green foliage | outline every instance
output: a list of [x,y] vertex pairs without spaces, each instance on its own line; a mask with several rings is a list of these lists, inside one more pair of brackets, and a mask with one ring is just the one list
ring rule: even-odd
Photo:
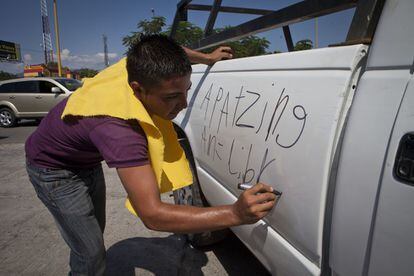
[[0,81],[5,80],[17,78],[18,76],[14,74],[9,73],[4,71],[0,71]]
[[165,17],[159,16],[155,17],[152,17],[151,20],[142,20],[138,22],[137,27],[138,31],[134,31],[130,33],[130,35],[125,36],[122,40],[123,45],[127,47],[128,48],[137,41],[139,40],[141,35],[148,35],[162,33],[163,29],[165,26]]
[[56,62],[48,62],[46,65],[47,68],[52,69],[57,69],[58,67],[58,63]]
[[[58,71],[58,63],[56,62],[48,62],[46,66],[49,70],[56,71]],[[64,66],[65,67],[61,67],[62,71],[62,72],[69,71],[71,70],[69,68]]]
[[308,50],[313,48],[313,44],[312,40],[308,39],[304,39],[297,42],[294,47],[294,51]]
[[[175,40],[181,45],[189,47],[192,44],[196,42],[201,39],[202,39],[203,35],[203,30],[199,27],[189,22],[185,21],[180,21],[175,35]],[[165,35],[169,35],[171,31],[172,27],[173,26],[169,26],[166,32],[164,32]]]
[[[266,50],[269,47],[270,43],[266,38],[261,38],[257,36],[252,35],[243,38],[237,41],[226,42],[220,45],[224,46],[228,46],[232,48],[233,52],[233,58],[239,58],[252,56],[263,55],[267,53]],[[225,26],[227,27],[215,29],[213,32],[218,33],[230,28],[232,26]],[[215,47],[204,50],[203,52],[209,52],[213,51],[216,47]]]
[[[158,16],[160,17],[152,17],[151,20],[142,20],[138,22],[137,27],[138,31],[134,31],[122,39],[123,45],[128,48],[134,43],[139,40],[142,35],[161,34],[168,35],[171,31],[171,25],[167,29],[165,22],[165,17]],[[188,46],[202,38],[203,32],[201,28],[189,22],[179,22],[179,25],[177,29],[175,40],[179,43],[184,46]]]
[[74,71],[75,74],[80,74],[78,75],[82,78],[90,78],[95,76],[98,72],[98,71],[93,69],[87,68],[82,68]]
[[[223,45],[230,46],[233,50],[233,54],[234,58],[253,56],[266,54],[266,50],[271,43],[265,38],[261,38],[257,36],[248,36],[237,41],[224,43]],[[141,20],[137,25],[138,31],[131,32],[131,33],[123,38],[123,45],[128,48],[136,41],[138,41],[141,35],[154,34],[158,33],[166,35],[170,33],[172,25],[166,28],[165,19],[164,17],[152,17],[152,20]],[[199,27],[189,22],[181,21],[178,26],[175,37],[175,39],[180,45],[189,46],[203,38],[203,30]],[[231,27],[224,27],[213,31],[217,33]],[[202,51],[207,53],[213,51],[216,47],[211,48]]]
[[225,43],[225,45],[230,46],[233,50],[233,52],[234,58],[238,58],[245,57],[261,55],[265,54],[268,47],[270,43],[266,38],[260,38],[256,36],[248,36],[243,38],[238,41],[236,41]]

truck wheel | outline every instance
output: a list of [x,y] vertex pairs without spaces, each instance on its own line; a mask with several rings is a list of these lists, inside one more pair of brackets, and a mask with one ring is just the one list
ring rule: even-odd
[[[193,184],[189,186],[176,190],[173,193],[175,204],[182,205],[188,205],[200,207],[208,207],[209,205],[202,192],[199,185],[196,173],[194,161],[193,161],[191,152],[187,146],[182,146],[190,163],[191,170],[193,174]],[[186,234],[187,238],[191,244],[195,247],[201,247],[211,245],[221,241],[228,235],[230,229],[222,229],[224,230],[211,231],[199,233],[190,234]]]
[[1,108],[0,111],[0,127],[4,127],[6,128],[15,126],[17,122],[17,120],[12,110],[8,108]]

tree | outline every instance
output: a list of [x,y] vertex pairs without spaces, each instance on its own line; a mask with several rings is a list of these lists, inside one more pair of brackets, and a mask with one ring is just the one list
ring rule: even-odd
[[51,61],[47,63],[46,66],[47,68],[52,69],[56,69],[56,71],[58,67],[58,63],[53,61]]
[[313,48],[313,42],[309,39],[305,39],[297,42],[294,47],[294,51],[308,50]]
[[238,41],[228,42],[223,44],[223,45],[227,45],[231,47],[233,51],[234,58],[238,58],[245,57],[261,55],[265,54],[268,47],[270,43],[266,38],[260,38],[256,36],[248,36]]
[[5,80],[17,78],[18,76],[14,74],[9,73],[4,71],[0,71],[0,81]]
[[[203,30],[199,27],[187,21],[180,21],[176,31],[175,38],[176,41],[181,45],[189,47],[190,46],[194,43],[203,38]],[[173,26],[169,26],[167,30],[167,31],[164,32],[165,35],[169,35],[171,31],[172,27]]]
[[78,74],[82,78],[90,78],[95,76],[99,71],[93,69],[87,68],[83,68],[75,70],[74,69],[73,73]]
[[[234,58],[252,56],[265,54],[270,42],[265,38],[261,38],[257,36],[248,36],[237,41],[229,42],[222,44],[229,46],[233,49],[233,54]],[[141,35],[158,34],[156,33],[167,35],[170,33],[172,26],[166,26],[164,17],[152,17],[152,20],[141,20],[137,25],[138,31],[134,31],[123,38],[123,45],[129,48],[135,41],[138,41]],[[175,39],[179,44],[187,47],[203,38],[203,30],[199,27],[187,21],[180,21],[176,31]],[[231,27],[226,27],[213,30],[216,33],[220,32]],[[210,52],[217,47],[206,49],[202,52]]]
[[[266,49],[269,47],[270,43],[266,38],[261,38],[257,36],[251,35],[240,39],[236,41],[227,42],[220,44],[223,46],[230,46],[233,51],[233,58],[239,58],[266,54]],[[212,33],[219,33],[232,27],[231,26],[227,26],[223,28],[214,29]],[[212,47],[203,51],[208,52],[212,51],[216,47]]]
[[124,37],[123,37],[122,41],[123,45],[129,48],[129,47],[140,39],[141,35],[146,35],[157,34],[162,33],[163,29],[165,26],[165,17],[159,16],[155,17],[152,17],[151,20],[142,20],[138,22],[137,27],[138,31],[134,31],[130,33],[131,34]]

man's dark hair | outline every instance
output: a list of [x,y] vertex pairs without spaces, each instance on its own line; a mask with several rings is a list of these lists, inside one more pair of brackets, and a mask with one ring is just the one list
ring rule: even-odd
[[128,82],[136,81],[145,87],[154,87],[162,81],[174,77],[180,77],[184,76],[192,71],[191,64],[185,51],[173,40],[163,35],[149,35],[147,36],[142,36],[138,42],[131,45],[127,53],[127,62]]

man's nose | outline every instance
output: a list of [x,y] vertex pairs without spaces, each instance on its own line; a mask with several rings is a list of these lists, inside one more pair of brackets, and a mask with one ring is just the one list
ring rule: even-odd
[[186,94],[181,97],[181,101],[182,109],[188,108],[187,107],[188,105],[187,100],[187,96]]

